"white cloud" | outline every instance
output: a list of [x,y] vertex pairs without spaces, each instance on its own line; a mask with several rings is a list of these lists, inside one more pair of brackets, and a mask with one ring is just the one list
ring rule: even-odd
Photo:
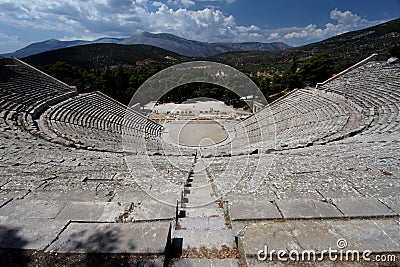
[[[28,0],[20,0],[17,6],[13,0],[4,0],[0,5],[0,9],[7,11],[0,15],[0,23],[39,30],[55,30],[65,32],[65,39],[69,36],[91,36],[95,37],[106,36],[129,36],[143,31],[172,33],[186,38],[207,41],[246,41],[250,39],[262,39],[260,28],[254,25],[246,26],[237,25],[233,16],[224,14],[221,10],[213,8],[205,8],[197,10],[192,10],[188,8],[196,3],[191,0],[168,0],[171,6],[164,4],[160,1],[134,0],[104,0],[100,1],[92,0],[81,1],[65,0],[56,0],[49,3],[45,0],[32,1]],[[158,9],[154,11],[150,10],[146,6],[152,6]],[[181,7],[171,8],[176,4],[183,6]]]
[[169,5],[173,5],[175,6],[187,8],[187,7],[194,6],[195,4],[195,2],[191,0],[168,0],[167,3]]
[[354,14],[350,11],[342,11],[335,9],[330,12],[330,18],[336,21],[335,25],[332,23],[327,23],[324,28],[319,28],[314,24],[310,24],[303,28],[294,28],[290,31],[287,29],[281,29],[281,32],[287,32],[283,35],[285,40],[303,41],[301,42],[319,40],[351,31],[376,25],[385,21],[370,21],[362,18],[356,14]]
[[272,41],[277,40],[281,38],[281,35],[278,33],[271,33],[267,39],[268,41]]
[[349,11],[344,11],[344,12],[337,10],[339,9],[335,9],[331,11],[330,16],[331,19],[339,21],[338,22],[338,24],[343,25],[356,25],[360,23],[367,23],[367,20],[361,20],[361,17]]
[[315,35],[316,31],[317,31],[316,26],[315,24],[311,24],[302,29],[301,28],[296,31],[291,32],[284,35],[285,40],[286,39],[301,38],[306,38],[312,35]]
[[157,7],[159,7],[163,5],[162,2],[156,1],[155,0],[152,4],[152,6]]
[[175,10],[163,4],[157,11],[149,14],[148,19],[151,23],[149,23],[148,28],[149,31],[158,32],[165,32],[174,33],[190,39],[214,41],[225,38],[229,39],[235,37],[235,33],[239,35],[239,31],[234,19],[233,16],[226,16],[220,11],[207,8],[195,11],[194,10],[180,9]]
[[247,27],[243,26],[238,26],[237,28],[239,32],[243,32],[258,31],[260,30],[260,28],[254,25],[252,25]]
[[194,0],[197,2],[224,2],[228,4],[231,4],[236,2],[238,0]]
[[23,46],[28,44],[25,42],[21,41],[19,37],[15,35],[10,35],[0,32],[0,53],[5,53],[16,50],[13,48]]
[[[231,42],[254,41],[268,42],[273,41],[283,41],[293,45],[297,45],[330,37],[347,31],[354,30],[378,24],[383,21],[371,21],[364,19],[350,11],[342,11],[335,9],[330,12],[330,17],[333,21],[322,27],[318,27],[314,24],[310,24],[304,27],[295,27],[274,29],[262,28],[256,25],[238,25],[232,15],[226,14],[217,8],[210,8],[196,9],[194,0],[166,0],[170,5],[158,1],[140,0],[87,0],[83,1],[67,0],[54,0],[50,2],[46,0],[19,0],[17,5],[13,0],[0,0],[0,31],[2,31],[1,24],[29,31],[53,31],[62,32],[65,40],[74,37],[85,39],[89,37],[93,39],[106,36],[115,37],[129,36],[143,31],[171,33],[189,39],[213,42]],[[5,50],[6,41],[2,41],[0,50]],[[214,0],[218,1],[233,2],[233,0]],[[181,5],[181,7],[175,6],[172,2]],[[7,35],[13,35],[6,31],[4,31]],[[18,42],[14,40],[14,45]]]

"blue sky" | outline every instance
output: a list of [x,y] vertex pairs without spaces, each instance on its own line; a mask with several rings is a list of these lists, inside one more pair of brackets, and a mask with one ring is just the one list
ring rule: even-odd
[[269,42],[280,41],[296,46],[324,39],[338,34],[371,26],[400,17],[400,0],[383,0],[379,1],[363,0],[282,0],[278,1],[258,0],[51,0],[0,0],[0,53],[11,52],[21,48],[31,43],[54,38],[64,40],[84,39],[91,40],[102,37],[127,37],[145,31],[156,33],[161,32],[171,33],[189,39],[212,42],[235,42],[252,41]]

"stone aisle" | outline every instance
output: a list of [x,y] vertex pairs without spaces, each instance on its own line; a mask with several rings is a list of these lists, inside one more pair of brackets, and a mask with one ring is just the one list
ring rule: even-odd
[[234,234],[231,228],[228,214],[224,208],[223,203],[218,197],[209,178],[204,164],[201,160],[196,158],[195,162],[184,189],[180,206],[178,219],[173,237],[174,243],[180,257],[172,260],[172,266],[239,266],[239,255],[236,244]]

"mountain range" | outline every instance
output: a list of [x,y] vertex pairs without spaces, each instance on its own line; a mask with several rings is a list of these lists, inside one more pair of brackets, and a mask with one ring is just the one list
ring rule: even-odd
[[260,68],[265,69],[271,68],[278,69],[285,69],[288,65],[295,54],[300,62],[315,54],[322,53],[328,53],[333,57],[335,64],[335,70],[339,71],[369,56],[374,53],[378,53],[380,55],[379,59],[386,60],[389,56],[389,50],[395,46],[400,46],[400,19],[396,19],[375,26],[360,30],[345,33],[317,42],[298,47],[294,47],[278,51],[255,51],[241,52],[225,53],[209,57],[208,60],[224,63],[241,69],[245,68],[248,71],[258,71]]
[[24,61],[37,67],[53,64],[57,62],[64,62],[77,67],[87,69],[93,69],[102,68],[106,66],[114,66],[118,65],[129,66],[144,66],[157,65],[168,66],[173,64],[191,61],[192,58],[188,57],[157,47],[146,45],[125,45],[110,43],[93,43],[95,44],[80,45],[53,50],[37,54],[22,58]]
[[175,53],[190,57],[201,57],[203,58],[229,52],[250,51],[277,51],[289,48],[290,46],[282,42],[266,43],[255,42],[233,43],[209,43],[185,39],[171,34],[165,33],[153,34],[148,32],[144,32],[127,38],[102,38],[92,41],[79,40],[67,41],[63,41],[52,39],[41,42],[31,44],[12,53],[1,55],[5,57],[12,57],[21,58],[36,54],[53,50],[82,45],[104,43],[130,45],[134,44],[149,45],[164,49]]
[[[393,46],[400,44],[400,18],[379,25],[361,30],[346,33],[318,42],[298,47],[293,47],[276,51],[250,51],[228,52],[204,58],[187,57],[169,50],[147,45],[127,45],[110,43],[116,39],[102,39],[102,43],[83,45],[77,45],[73,46],[32,55],[23,59],[27,62],[36,66],[42,66],[48,64],[53,64],[59,61],[78,67],[89,69],[117,65],[141,66],[146,65],[168,65],[201,59],[227,64],[247,73],[263,70],[285,70],[295,54],[300,63],[313,55],[320,53],[329,53],[334,60],[334,71],[339,72],[373,53],[380,53],[382,61],[389,57],[389,51]],[[181,39],[183,38],[175,37],[175,48],[191,47]],[[161,37],[174,38],[170,35],[155,35],[159,41]],[[145,34],[141,34],[135,38],[144,38]],[[230,47],[235,47],[233,43]],[[243,48],[246,44],[241,44]]]

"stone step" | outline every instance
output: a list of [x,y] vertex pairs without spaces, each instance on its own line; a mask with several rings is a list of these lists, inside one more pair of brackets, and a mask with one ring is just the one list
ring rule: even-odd
[[343,216],[337,208],[333,205],[329,203],[318,200],[308,199],[286,199],[282,200],[277,200],[276,203],[282,213],[284,218],[292,219],[305,218],[338,218]]
[[184,217],[192,217],[190,218],[197,217],[223,217],[224,215],[224,210],[214,205],[209,205],[197,207],[195,206],[191,206],[187,204],[185,209],[181,209],[185,212],[186,216]]
[[[276,257],[276,251],[282,250],[289,251],[296,250],[299,254],[306,250],[311,250],[317,253],[330,248],[338,250],[342,248],[344,253],[348,250],[358,250],[360,253],[360,258],[363,251],[369,250],[373,253],[395,252],[399,251],[399,246],[398,241],[400,237],[399,225],[396,219],[375,219],[371,220],[365,219],[314,220],[303,220],[259,222],[249,224],[239,237],[238,241],[240,250],[243,251],[246,256],[248,266],[253,266],[254,261],[248,262],[250,258],[257,259],[258,251],[266,249]],[[264,264],[271,263],[265,260]]]
[[223,217],[210,217],[206,218],[200,217],[196,217],[198,218],[183,218],[179,219],[178,223],[180,227],[180,229],[189,230],[211,230],[228,229],[225,218]]
[[164,255],[166,246],[169,241],[170,227],[170,222],[166,221],[161,222],[151,221],[153,222],[129,223],[70,223],[64,231],[60,234],[59,238],[46,249],[47,252],[74,253],[127,253],[139,255]]
[[249,201],[238,202],[236,201],[229,204],[229,212],[231,221],[240,220],[263,220],[278,219],[282,218],[281,214],[275,205],[268,201],[263,201],[263,202],[255,200],[251,202]]
[[172,262],[172,266],[175,267],[193,267],[191,266],[204,267],[216,266],[223,267],[230,267],[239,266],[239,260],[237,259],[211,259],[187,258],[184,258],[180,259],[173,259]]
[[189,190],[190,192],[185,195],[188,197],[191,195],[209,196],[213,193],[211,185],[200,185],[202,186],[197,185],[195,186],[193,185],[190,187],[185,188],[185,191]]
[[[28,218],[41,218],[54,219],[64,208],[68,203],[65,201],[52,201],[40,200],[22,199],[18,199],[12,201],[0,209],[0,216],[6,216],[13,217],[21,219]],[[60,218],[63,220],[66,218]]]
[[136,205],[132,211],[126,219],[128,221],[136,221],[157,220],[171,220],[175,218],[176,214],[176,207],[165,204],[157,201],[152,200],[148,200]]
[[228,229],[208,230],[203,230],[196,229],[192,230],[175,230],[173,234],[173,238],[182,240],[182,251],[185,251],[194,256],[197,253],[201,253],[206,251],[216,253],[226,250],[232,250],[236,249],[235,238],[232,231]]
[[189,183],[191,181],[193,183],[201,183],[205,184],[209,182],[208,181],[207,176],[200,175],[196,175],[192,177],[190,181],[189,179]]
[[[207,196],[201,197],[203,196],[199,196],[193,197],[195,196],[189,196],[191,197],[187,197],[187,199],[186,204],[190,206],[198,206],[211,203],[216,201],[215,197]],[[214,205],[217,205],[217,203],[214,203]]]
[[190,187],[195,188],[199,188],[206,187],[211,188],[211,183],[210,185],[209,181],[205,180],[194,180],[188,184],[190,184]]
[[195,171],[191,177],[195,180],[198,179],[207,179],[207,175],[206,171],[202,170],[204,171],[197,172]]
[[35,250],[43,250],[55,240],[64,227],[68,224],[69,220],[59,220],[44,218],[19,218],[4,216],[0,216],[0,248],[9,248]]

